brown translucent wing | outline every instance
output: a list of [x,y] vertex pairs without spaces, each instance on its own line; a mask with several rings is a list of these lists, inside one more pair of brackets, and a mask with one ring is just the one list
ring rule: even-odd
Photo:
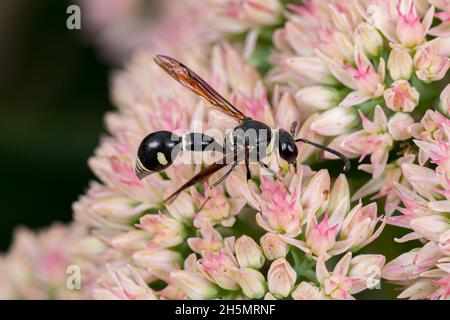
[[238,159],[242,158],[245,149],[242,149],[237,152],[230,153],[226,155],[221,159],[205,168],[198,173],[189,180],[167,198],[164,201],[165,204],[170,204],[176,199],[178,195],[186,189],[199,183],[204,183],[209,177],[223,168],[234,163],[234,158]]
[[207,100],[213,107],[236,120],[236,121],[241,122],[246,116],[223,97],[199,76],[197,74],[177,60],[167,56],[161,55],[157,55],[154,59],[157,64],[182,85],[191,91]]

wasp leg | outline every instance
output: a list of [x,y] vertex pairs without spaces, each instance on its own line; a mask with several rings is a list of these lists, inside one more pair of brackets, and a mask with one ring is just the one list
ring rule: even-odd
[[251,172],[249,166],[249,159],[250,155],[249,148],[249,137],[246,137],[244,146],[245,150],[245,157],[246,175],[247,181],[251,180]]
[[234,152],[233,150],[234,156],[234,162],[230,168],[221,178],[211,185],[210,189],[214,188],[215,187],[225,180],[231,173],[238,163],[238,159],[237,138],[235,135],[233,144],[234,148]]
[[277,174],[277,172],[276,172],[272,169],[266,164],[261,161],[259,161],[259,163],[264,169],[264,170],[268,171],[270,175],[276,176]]
[[207,202],[211,199],[211,195],[208,195],[206,199],[205,200],[197,210],[196,213],[197,213],[203,210],[203,209]]
[[210,188],[211,189],[215,187],[221,183],[230,175],[233,170],[237,165],[237,162],[230,167],[230,168],[222,177],[211,185]]

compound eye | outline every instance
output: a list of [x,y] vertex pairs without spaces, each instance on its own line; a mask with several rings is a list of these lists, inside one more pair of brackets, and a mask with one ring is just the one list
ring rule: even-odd
[[280,157],[289,163],[295,163],[298,155],[298,149],[295,143],[291,141],[284,141],[280,142]]

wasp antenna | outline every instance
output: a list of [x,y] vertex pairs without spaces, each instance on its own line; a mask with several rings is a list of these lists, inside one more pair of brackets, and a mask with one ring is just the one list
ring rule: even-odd
[[331,153],[339,157],[344,163],[344,172],[348,172],[350,170],[351,166],[350,160],[343,154],[342,153],[330,148],[314,142],[305,139],[299,138],[294,141],[298,142],[302,142],[308,144],[326,151]]

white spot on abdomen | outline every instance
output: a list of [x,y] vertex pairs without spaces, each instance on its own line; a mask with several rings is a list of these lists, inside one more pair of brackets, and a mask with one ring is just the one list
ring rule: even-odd
[[162,165],[167,165],[168,163],[168,162],[165,156],[162,152],[158,152],[157,154],[157,158],[158,162]]

